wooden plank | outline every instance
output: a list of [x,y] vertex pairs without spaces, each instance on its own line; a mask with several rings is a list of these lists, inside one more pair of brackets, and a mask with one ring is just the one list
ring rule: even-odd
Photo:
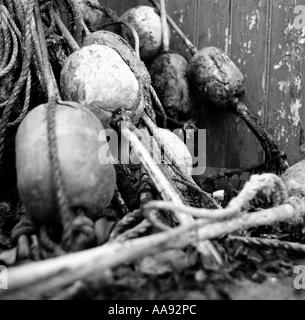
[[[207,46],[217,46],[224,50],[226,46],[230,46],[228,37],[230,28],[230,1],[226,0],[211,0],[207,1],[199,1],[198,18],[196,25],[198,32],[196,42],[199,48]],[[214,168],[224,168],[225,166],[226,143],[225,122],[225,114],[220,112],[216,112],[213,107],[206,103],[198,104],[197,108],[200,110],[199,117],[199,127],[207,130],[207,166]]]
[[[263,0],[257,1],[249,0],[232,0],[232,40],[231,49],[229,53],[230,57],[234,61],[244,74],[246,79],[246,91],[245,102],[252,114],[258,117],[263,122],[266,103],[266,73],[268,34],[268,20],[269,0]],[[245,168],[259,164],[263,162],[263,151],[257,140],[253,134],[247,127],[244,122],[233,115],[227,115],[226,120],[226,168]]]
[[[174,19],[177,24],[185,33],[194,44],[196,40],[196,24],[198,0],[179,0],[171,1],[167,0],[167,10],[169,15]],[[181,40],[171,28],[171,50],[176,51],[185,56],[190,58],[190,56],[187,49]]]
[[305,158],[305,89],[304,91],[305,82],[304,78],[305,72],[305,29],[297,31],[293,26],[295,16],[293,12],[296,5],[301,4],[305,5],[303,0],[273,0],[272,13],[272,32],[271,45],[272,51],[270,63],[269,107],[268,112],[268,123],[269,131],[279,140],[281,145],[287,153],[291,164]]

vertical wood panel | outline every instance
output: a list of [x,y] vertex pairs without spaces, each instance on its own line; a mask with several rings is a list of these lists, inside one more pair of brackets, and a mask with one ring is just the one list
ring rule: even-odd
[[304,78],[305,72],[305,42],[305,29],[298,31],[293,27],[294,15],[293,11],[297,4],[304,4],[304,1],[286,0],[273,0],[272,15],[272,38],[271,45],[272,51],[270,63],[269,107],[268,112],[268,123],[269,131],[279,140],[281,145],[287,153],[291,164],[305,158],[305,112],[304,108],[305,98],[305,82]]
[[[224,50],[229,44],[226,37],[229,33],[230,27],[230,1],[226,0],[212,0],[208,1],[199,1],[199,18],[197,26],[198,30],[198,47],[201,48],[207,46],[217,46]],[[215,112],[214,108],[206,103],[203,105],[198,105],[198,109],[200,109],[200,116],[199,127],[207,130],[207,166],[215,168],[224,168],[225,166],[226,143],[225,138],[225,114],[220,112]]]
[[[244,74],[246,79],[246,92],[245,101],[249,109],[254,115],[263,120],[263,118],[266,102],[266,61],[268,30],[268,0],[252,1],[254,0],[232,0],[232,42],[230,55],[231,59],[235,62]],[[231,168],[244,168],[259,164],[263,161],[263,151],[253,134],[252,134],[243,121],[232,115],[228,115],[226,119],[227,147],[226,154],[226,167]]]
[[[171,0],[167,0],[167,9],[168,13],[175,21],[178,25],[185,33],[194,44],[196,40],[196,33],[197,29],[196,28],[197,10],[198,0],[177,0],[173,1]],[[176,51],[188,58],[190,57],[189,53],[187,49],[181,40],[171,28],[171,50]]]

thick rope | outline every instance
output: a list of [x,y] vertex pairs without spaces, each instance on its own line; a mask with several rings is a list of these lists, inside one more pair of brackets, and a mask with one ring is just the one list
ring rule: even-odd
[[15,13],[14,9],[14,5],[12,0],[4,0],[5,2],[6,7],[8,8],[9,12],[13,17]]
[[164,128],[168,127],[167,126],[167,116],[164,108],[155,90],[151,84],[150,88],[150,92],[153,99],[157,108],[158,108],[162,118],[162,123]]
[[[11,72],[16,63],[19,49],[18,46],[18,41],[17,36],[14,29],[14,25],[17,28],[13,20],[11,19],[7,10],[3,5],[0,9],[1,11],[1,15],[3,20],[4,26],[5,24],[4,28],[7,28],[13,43],[12,44],[13,51],[12,52],[11,58],[9,62],[5,67],[3,65],[0,71],[0,79],[7,75],[7,74]],[[4,50],[10,52],[10,48],[9,44],[5,44],[5,46]]]
[[49,100],[47,111],[47,126],[48,138],[49,154],[51,165],[51,170],[52,180],[55,186],[55,190],[56,198],[60,214],[65,232],[64,231],[63,244],[67,241],[70,234],[70,227],[73,221],[73,217],[70,211],[64,183],[60,166],[58,155],[58,151],[56,131],[56,116],[57,104],[56,97]]
[[[56,130],[57,93],[55,79],[53,79],[52,74],[51,67],[49,62],[48,53],[39,7],[35,7],[35,15],[37,27],[37,35],[38,39],[36,40],[37,52],[40,52],[41,58],[41,66],[44,77],[45,83],[48,89],[48,95],[47,120],[47,129],[48,147],[51,170],[51,177],[53,184],[55,187],[55,195],[56,201],[64,229],[64,234],[67,234],[70,227],[72,225],[73,217],[70,211],[63,178],[59,163]],[[36,0],[36,4],[38,4],[38,0]],[[66,238],[62,240],[65,242]]]

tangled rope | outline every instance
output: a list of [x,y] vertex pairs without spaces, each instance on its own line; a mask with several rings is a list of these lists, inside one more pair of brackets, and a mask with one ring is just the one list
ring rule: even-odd
[[[29,79],[30,67],[32,56],[32,45],[31,28],[31,24],[33,16],[33,9],[34,7],[33,0],[30,0],[27,6],[25,24],[25,31],[24,38],[22,42],[23,55],[22,58],[22,66],[20,75],[6,104],[5,103],[1,121],[0,124],[0,166],[1,166],[3,157],[5,140],[5,136],[9,123],[9,119],[16,102],[17,101],[26,81],[29,83]],[[11,19],[7,14],[6,10],[3,9],[4,15],[2,13],[2,17],[6,16],[6,20],[3,20],[8,22],[7,26],[9,26],[10,32],[15,34],[16,38],[20,35],[16,26]],[[27,100],[26,98],[25,107],[22,113],[26,112],[27,106]],[[10,70],[10,63],[6,66],[5,71]],[[12,60],[16,54],[16,48],[12,55]],[[9,51],[9,49],[5,47],[5,51]],[[4,60],[6,60],[5,53],[4,54]],[[3,69],[4,64],[1,64]],[[20,116],[23,117],[23,114]],[[5,33],[5,29],[3,32]]]
[[[0,75],[0,79],[7,75],[12,70],[16,63],[19,50],[18,42],[18,38],[21,36],[19,31],[5,6],[0,6],[1,15],[2,21],[2,28],[5,29],[4,43],[4,57],[1,64]],[[8,58],[11,47],[12,47],[12,52],[11,57],[8,63]],[[11,44],[9,39],[12,39],[12,44]]]

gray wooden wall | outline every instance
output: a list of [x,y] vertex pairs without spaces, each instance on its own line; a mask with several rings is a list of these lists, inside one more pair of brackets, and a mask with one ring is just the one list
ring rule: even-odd
[[[305,30],[297,30],[293,27],[295,6],[301,4],[305,5],[305,0],[167,0],[168,12],[183,29],[198,48],[205,46],[217,46],[228,52],[230,56],[246,76],[247,82],[247,89],[246,102],[250,110],[261,119],[264,124],[280,143],[281,147],[287,152],[290,162],[294,163],[305,157]],[[228,114],[217,114],[204,108],[201,115],[201,127],[207,129],[207,163],[209,167],[218,168],[244,168],[261,163],[263,159],[263,154],[260,147],[244,124],[233,116]],[[99,0],[103,4],[117,10],[120,15],[128,8],[141,4],[150,5],[147,0]],[[179,39],[174,35],[172,44],[172,48],[188,56],[185,48]]]

